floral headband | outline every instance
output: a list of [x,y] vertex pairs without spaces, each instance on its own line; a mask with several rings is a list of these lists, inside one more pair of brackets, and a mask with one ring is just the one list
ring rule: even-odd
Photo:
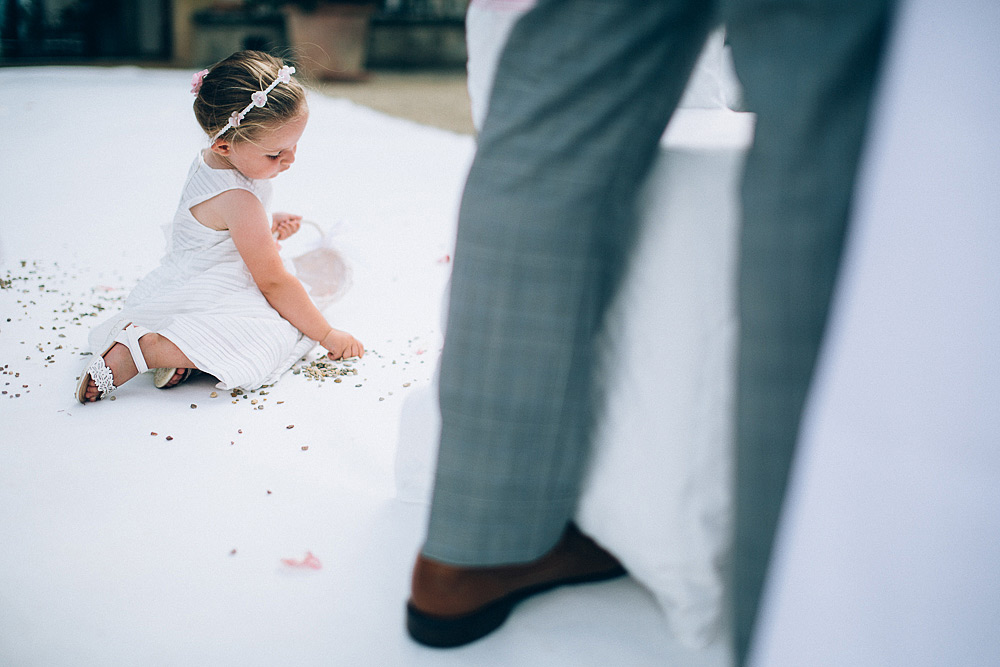
[[[291,75],[295,73],[295,68],[291,66],[284,66],[279,69],[277,76],[265,90],[254,92],[251,96],[251,102],[241,111],[232,113],[227,123],[212,139],[213,143],[229,129],[238,127],[247,113],[254,107],[264,107],[267,102],[267,95],[280,83],[289,83]],[[197,95],[200,90],[204,77],[208,74],[209,70],[201,70],[192,76],[192,94]]]

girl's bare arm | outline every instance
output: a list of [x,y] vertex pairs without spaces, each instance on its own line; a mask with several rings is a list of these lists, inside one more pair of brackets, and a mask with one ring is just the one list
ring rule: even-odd
[[229,190],[195,207],[191,211],[199,221],[209,226],[221,223],[229,230],[237,249],[250,271],[256,284],[269,303],[278,313],[309,338],[318,341],[336,358],[364,355],[364,347],[350,334],[332,328],[310,299],[300,281],[285,269],[270,231],[271,225],[260,201],[250,192],[243,190]]

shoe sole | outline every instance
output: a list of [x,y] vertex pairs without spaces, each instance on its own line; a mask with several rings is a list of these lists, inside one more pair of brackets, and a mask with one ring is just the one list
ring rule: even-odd
[[87,401],[86,392],[90,379],[90,364],[84,370],[83,374],[79,380],[78,383],[75,395],[79,403],[84,404],[84,405],[92,401]]
[[411,603],[407,602],[407,631],[414,640],[423,645],[435,648],[454,648],[473,642],[493,632],[503,624],[518,603],[532,596],[563,586],[606,581],[626,575],[626,569],[619,567],[612,570],[594,574],[542,583],[513,592],[472,612],[457,617],[443,617],[427,614],[414,607]]

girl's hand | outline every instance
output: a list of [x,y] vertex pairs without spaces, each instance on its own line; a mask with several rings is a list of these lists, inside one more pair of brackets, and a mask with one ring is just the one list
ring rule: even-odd
[[345,359],[352,357],[364,357],[364,348],[361,342],[348,333],[332,328],[320,343],[328,352],[327,356],[333,360]]
[[279,241],[287,238],[298,231],[301,224],[302,216],[281,212],[277,212],[272,215],[272,225],[271,230],[272,234],[277,233]]

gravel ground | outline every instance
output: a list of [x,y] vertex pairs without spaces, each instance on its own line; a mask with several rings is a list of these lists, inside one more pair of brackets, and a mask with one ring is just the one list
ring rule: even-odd
[[317,91],[334,98],[343,98],[392,116],[405,118],[421,124],[469,135],[474,133],[466,84],[466,74],[463,68],[442,70],[383,70],[373,71],[369,79],[361,82],[328,82],[317,84]]

